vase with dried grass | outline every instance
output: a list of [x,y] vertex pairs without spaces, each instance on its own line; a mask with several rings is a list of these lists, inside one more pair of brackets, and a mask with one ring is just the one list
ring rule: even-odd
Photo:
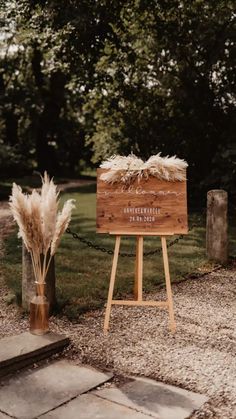
[[12,194],[10,197],[10,207],[14,218],[18,225],[19,229],[18,237],[21,237],[25,245],[31,256],[35,279],[36,287],[36,294],[33,298],[30,304],[30,329],[31,333],[39,335],[46,334],[49,330],[49,304],[45,295],[45,281],[51,261],[57,249],[62,235],[66,229],[71,219],[71,213],[74,206],[74,200],[67,200],[64,205],[62,211],[58,211],[59,202],[57,188],[52,179],[50,180],[46,172],[45,173],[42,182],[41,192],[33,190],[31,194],[24,194],[20,186],[13,183]]

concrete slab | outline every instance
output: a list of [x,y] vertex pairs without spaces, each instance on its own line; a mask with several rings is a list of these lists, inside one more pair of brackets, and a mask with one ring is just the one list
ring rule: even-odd
[[0,340],[0,378],[8,373],[24,367],[28,365],[32,365],[36,362],[55,353],[62,351],[69,342],[69,339],[65,336],[50,332],[42,336],[35,336],[28,332],[25,332],[21,334],[4,338]]
[[0,403],[1,411],[11,416],[23,419],[31,419],[39,416],[83,393],[105,382],[111,378],[113,374],[105,374],[91,368],[77,365],[64,360],[55,362],[47,366],[19,374],[15,377],[9,378],[4,380],[0,389]]
[[113,387],[102,390],[98,390],[93,393],[105,399],[131,408],[156,418],[161,419],[186,419],[195,410],[201,407],[208,399],[203,395],[184,390],[180,388],[168,385],[145,378],[135,378],[134,381],[127,383],[120,388]]
[[44,415],[39,418],[42,419],[84,419],[150,419],[150,416],[141,413],[124,406],[116,404],[104,399],[95,396],[91,394],[87,394],[78,397],[67,404],[60,407],[55,410]]

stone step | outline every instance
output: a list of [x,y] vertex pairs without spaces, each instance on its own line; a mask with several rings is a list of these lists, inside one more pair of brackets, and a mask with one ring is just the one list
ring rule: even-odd
[[[98,390],[92,393],[100,398],[126,407],[137,411],[150,418],[150,416],[157,419],[186,419],[196,410],[200,408],[208,399],[205,395],[182,389],[182,388],[167,384],[143,377],[133,377],[133,380],[125,384],[119,388],[114,387]],[[67,415],[67,419],[71,417]],[[87,419],[87,415],[83,417]],[[103,419],[107,419],[105,415]],[[58,419],[61,417],[58,414]]]
[[54,354],[61,352],[69,343],[69,338],[63,335],[56,334],[51,332],[41,336],[34,335],[28,332],[24,332],[24,333],[0,339],[0,378],[5,375],[27,366],[33,365],[35,363]]
[[[33,419],[38,418],[45,414],[83,394],[96,388],[112,378],[112,373],[104,373],[96,369],[82,365],[78,365],[71,361],[61,360],[51,362],[47,365],[42,365],[37,368],[31,369],[30,368],[15,375],[6,377],[1,381],[0,392],[0,419],[1,419],[1,413],[17,419]],[[83,413],[79,409],[73,419],[85,419]],[[67,419],[67,413],[62,417],[60,412],[58,418]]]

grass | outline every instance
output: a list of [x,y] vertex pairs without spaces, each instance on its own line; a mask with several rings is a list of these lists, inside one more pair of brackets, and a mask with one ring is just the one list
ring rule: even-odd
[[[84,245],[67,234],[65,234],[56,255],[56,266],[57,292],[59,311],[71,318],[76,318],[84,311],[102,307],[107,297],[112,256],[95,250]],[[195,228],[177,244],[169,248],[169,257],[172,282],[182,280],[192,274],[197,275],[212,268],[212,264],[207,261],[205,255],[205,218],[198,214],[191,214],[189,218],[189,225],[198,224]],[[61,201],[71,198],[76,199],[76,206],[70,228],[92,242],[110,249],[114,248],[114,237],[107,235],[98,235],[95,231],[96,204],[95,185],[81,187],[62,195]],[[16,233],[10,235],[6,241],[6,256],[1,263],[6,283],[16,293],[18,302],[20,300],[21,286],[21,242],[16,237]],[[144,291],[148,293],[155,290],[164,283],[164,277],[162,259],[161,255],[144,258]],[[115,292],[116,298],[130,296],[133,288],[134,258],[119,258],[117,278]],[[121,251],[135,252],[135,238],[123,238],[121,242]],[[152,250],[160,246],[160,238],[145,238],[144,251]],[[231,254],[236,254],[236,227],[230,229],[231,239]]]

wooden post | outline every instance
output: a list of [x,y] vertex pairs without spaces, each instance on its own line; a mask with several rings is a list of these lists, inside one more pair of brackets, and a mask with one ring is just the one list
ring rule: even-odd
[[207,195],[207,217],[206,240],[206,247],[207,257],[210,259],[223,264],[227,263],[228,257],[228,241],[227,236],[228,224],[227,215],[228,199],[228,195],[226,191],[222,190],[210,190]]
[[[29,306],[31,300],[35,294],[35,280],[30,253],[27,250],[24,244],[22,244],[22,306],[24,310],[29,311]],[[45,291],[50,307],[50,311],[51,313],[56,303],[55,278],[55,265],[54,258],[52,258],[48,272],[46,278],[46,287]]]

